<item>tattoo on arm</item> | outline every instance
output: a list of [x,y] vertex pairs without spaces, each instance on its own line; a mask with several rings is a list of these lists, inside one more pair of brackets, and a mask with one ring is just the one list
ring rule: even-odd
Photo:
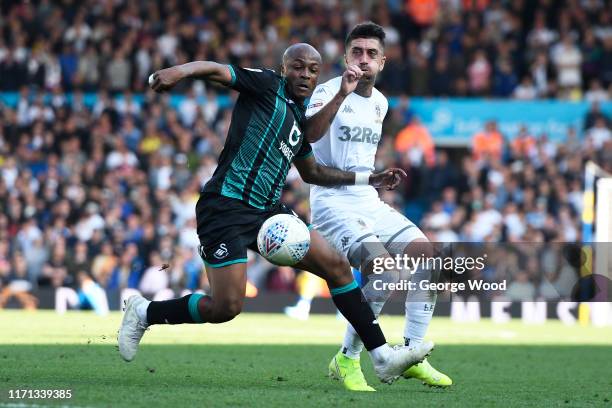
[[313,156],[308,157],[295,160],[293,161],[302,179],[307,183],[328,187],[332,186],[347,185],[354,185],[355,181],[355,173],[321,165],[316,162]]
[[312,184],[323,186],[353,185],[355,182],[355,172],[349,172],[330,167],[319,165],[317,163],[315,174],[316,174],[315,178],[312,182]]

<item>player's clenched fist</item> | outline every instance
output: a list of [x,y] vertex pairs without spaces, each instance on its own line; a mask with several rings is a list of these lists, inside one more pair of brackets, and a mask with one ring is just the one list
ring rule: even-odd
[[343,74],[342,77],[340,92],[343,96],[346,96],[355,90],[358,83],[360,79],[364,72],[356,65],[349,65]]
[[376,188],[385,188],[388,190],[392,190],[396,188],[401,182],[402,178],[407,177],[407,175],[404,170],[397,168],[389,168],[379,173],[375,173],[370,175],[369,184]]
[[157,92],[162,92],[170,89],[176,85],[185,76],[180,66],[176,66],[160,70],[152,74],[149,78],[149,84],[152,89]]

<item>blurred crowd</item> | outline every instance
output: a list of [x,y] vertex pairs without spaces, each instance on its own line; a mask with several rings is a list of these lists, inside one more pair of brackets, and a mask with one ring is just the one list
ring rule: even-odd
[[584,129],[568,127],[564,142],[555,142],[548,139],[546,133],[533,134],[527,126],[522,126],[517,135],[503,135],[494,121],[487,122],[482,130],[472,136],[470,154],[455,154],[455,160],[450,159],[448,150],[437,150],[429,130],[413,114],[407,125],[402,128],[402,120],[406,113],[401,106],[391,112],[385,124],[386,134],[397,135],[383,140],[379,153],[381,167],[391,164],[408,169],[408,180],[398,194],[383,193],[383,197],[399,206],[409,218],[420,222],[421,227],[431,235],[432,240],[446,242],[575,242],[581,240],[580,224],[583,207],[583,189],[584,167],[587,161],[594,161],[605,171],[612,174],[612,133],[610,129],[610,118],[601,112],[598,104],[594,104],[583,119]]
[[[221,109],[211,90],[200,105],[191,91],[174,109],[168,96],[148,92],[141,101],[127,94],[115,99],[100,91],[95,105],[85,105],[77,92],[69,103],[63,95],[53,95],[44,102],[40,95],[23,91],[15,108],[5,105],[0,112],[0,279],[4,284],[16,280],[34,286],[78,286],[92,280],[108,291],[134,287],[151,296],[164,288],[194,290],[208,286],[199,254],[194,208],[200,188],[213,174],[230,121],[231,106]],[[570,128],[564,143],[551,142],[544,134],[533,136],[525,126],[517,135],[502,135],[493,121],[474,136],[469,150],[437,148],[427,128],[401,102],[389,112],[376,162],[377,168],[402,167],[409,175],[396,191],[381,191],[382,198],[421,226],[431,240],[449,242],[573,242],[581,240],[580,222],[584,164],[590,159],[612,173],[612,139],[608,118],[594,106],[585,118],[587,130]],[[295,272],[290,268],[273,268],[260,258],[252,256],[248,273],[253,287],[289,291],[294,287]],[[309,219],[308,187],[292,168],[282,199],[304,218]]]
[[609,99],[612,79],[612,12],[610,0],[391,0],[383,1],[243,0],[223,1],[219,0],[117,1],[88,0],[38,1],[5,0],[0,5],[0,90],[17,90],[27,83],[48,90],[62,89],[107,90],[112,92],[143,91],[150,73],[161,67],[197,59],[228,61],[245,66],[279,67],[280,57],[287,44],[308,41],[321,51],[324,62],[321,81],[336,76],[343,70],[343,40],[349,29],[358,22],[370,19],[384,26],[387,36],[387,68],[381,77],[380,88],[388,94],[447,96],[489,96],[528,99],[552,97],[601,101]]
[[[397,165],[407,170],[409,177],[396,192],[381,192],[383,199],[417,222],[433,241],[488,241],[573,242],[581,239],[582,182],[584,163],[590,159],[612,172],[611,119],[599,110],[599,102],[608,100],[612,70],[612,34],[609,2],[596,0],[574,1],[396,1],[380,2],[185,1],[4,1],[0,3],[0,91],[17,91],[17,103],[0,105],[0,308],[13,295],[26,307],[36,307],[29,293],[36,286],[84,288],[94,284],[109,292],[133,287],[150,296],[164,289],[206,289],[207,282],[199,256],[194,209],[200,188],[214,172],[231,118],[231,106],[236,94],[198,82],[183,82],[175,91],[186,96],[175,104],[168,95],[157,95],[146,89],[146,77],[158,68],[195,59],[226,61],[248,66],[276,67],[287,43],[308,40],[322,52],[325,63],[320,82],[342,71],[343,37],[349,27],[367,17],[385,26],[387,34],[387,65],[379,87],[389,95],[470,95],[527,98],[544,97],[585,98],[593,103],[581,129],[567,128],[567,140],[561,145],[525,128],[517,135],[504,135],[493,121],[473,137],[470,151],[437,148],[429,131],[412,112],[405,96],[388,114],[376,164],[380,169]],[[287,292],[294,289],[296,272],[291,268],[275,268],[251,253],[249,275],[253,295],[260,288]],[[308,188],[292,170],[282,199],[308,220]],[[86,101],[85,92],[95,92],[95,102]]]

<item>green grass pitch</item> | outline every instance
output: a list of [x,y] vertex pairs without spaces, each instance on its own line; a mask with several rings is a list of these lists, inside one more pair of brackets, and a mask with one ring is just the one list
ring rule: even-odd
[[[446,390],[428,388],[413,380],[401,380],[390,386],[377,382],[367,355],[362,357],[366,378],[378,389],[378,393],[349,393],[325,376],[327,364],[337,350],[345,325],[333,316],[316,315],[306,322],[295,321],[280,315],[245,314],[224,325],[155,326],[145,335],[139,354],[133,363],[124,363],[116,351],[116,331],[121,317],[118,313],[102,318],[87,312],[74,312],[59,316],[52,312],[0,311],[0,407],[54,406],[87,407],[216,407],[220,406],[255,407],[345,406],[350,407],[522,407],[526,406],[541,407],[612,406],[612,327],[602,328],[563,325],[555,320],[541,326],[527,326],[517,321],[498,325],[487,320],[472,324],[457,324],[442,318],[434,318],[428,335],[438,345],[429,361],[453,378],[456,385]],[[73,396],[68,400],[9,399],[9,389],[71,389]],[[391,342],[400,343],[404,318],[386,316],[380,319],[382,327]]]

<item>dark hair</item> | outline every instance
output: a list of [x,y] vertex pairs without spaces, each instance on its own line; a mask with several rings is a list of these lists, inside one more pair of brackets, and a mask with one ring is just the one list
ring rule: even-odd
[[379,40],[383,49],[385,45],[384,42],[386,35],[383,28],[379,25],[373,22],[370,21],[358,24],[350,31],[351,32],[347,35],[345,43],[345,47],[348,47],[351,41],[358,38],[375,38]]

